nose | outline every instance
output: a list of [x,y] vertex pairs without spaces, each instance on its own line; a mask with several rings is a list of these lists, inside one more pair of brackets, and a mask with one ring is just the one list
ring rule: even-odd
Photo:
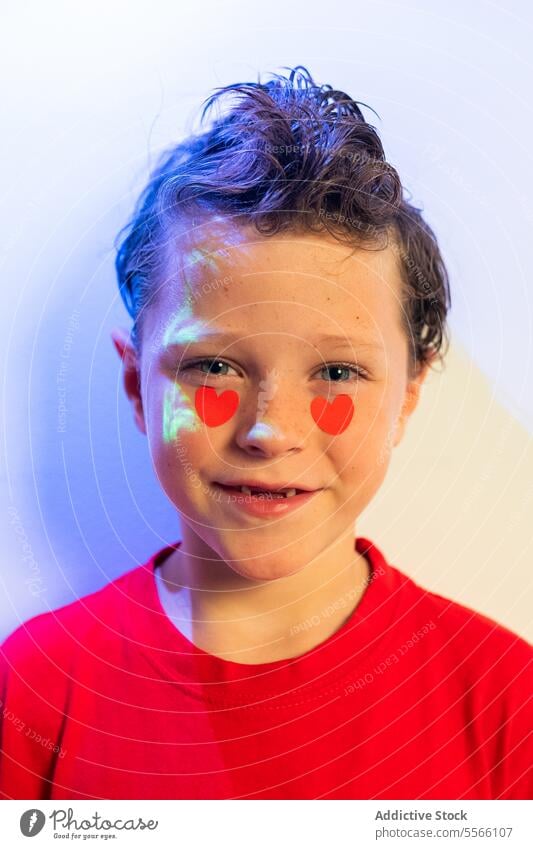
[[294,386],[282,386],[278,382],[273,391],[270,385],[266,391],[260,389],[255,399],[250,398],[250,403],[241,411],[242,419],[237,432],[236,440],[240,448],[253,455],[271,458],[302,451],[309,428],[305,414],[305,401],[296,399]]

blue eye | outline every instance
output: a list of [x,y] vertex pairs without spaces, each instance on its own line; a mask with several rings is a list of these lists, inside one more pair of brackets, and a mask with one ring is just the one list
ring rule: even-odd
[[366,373],[361,369],[349,363],[333,363],[322,367],[321,371],[331,371],[336,374],[337,377],[340,377],[339,373],[344,372],[351,372],[355,374],[354,378],[346,380],[339,380],[327,381],[330,382],[336,383],[343,382],[351,382],[354,380],[361,378],[366,379]]
[[[197,370],[208,376],[215,377],[226,376],[226,374],[222,374],[214,373],[211,369],[212,365],[227,367],[232,368],[229,364],[222,361],[224,360],[205,358],[188,364],[181,369],[180,371]],[[206,372],[198,366],[208,363],[208,369]]]
[[[367,379],[366,373],[360,368],[351,363],[334,363],[323,366],[320,370],[321,372],[330,371],[335,375],[334,379],[329,379],[325,378],[326,382],[341,383],[352,382],[360,378]],[[203,358],[185,365],[180,370],[181,372],[192,371],[198,371],[207,376],[214,378],[228,376],[227,372],[223,373],[213,371],[213,366],[218,367],[233,368],[231,365],[220,359],[216,358]],[[352,372],[355,377],[342,379],[342,372]],[[207,370],[200,368],[207,364]]]

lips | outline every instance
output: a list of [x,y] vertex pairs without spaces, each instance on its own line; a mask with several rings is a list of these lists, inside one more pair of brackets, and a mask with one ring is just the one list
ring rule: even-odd
[[230,493],[234,493],[240,495],[244,494],[252,496],[260,496],[284,498],[291,497],[307,492],[304,490],[292,487],[282,488],[268,489],[264,487],[250,487],[246,485],[232,485],[216,484]]
[[216,498],[228,509],[232,511],[238,511],[241,515],[248,515],[258,519],[280,518],[296,513],[312,500],[318,497],[320,490],[305,490],[298,493],[292,490],[293,494],[283,495],[279,491],[250,492],[250,488],[243,492],[240,488],[224,485],[214,482],[214,486],[219,492],[221,499]]
[[222,487],[240,490],[240,486],[249,487],[252,491],[256,490],[264,492],[278,492],[295,489],[297,493],[300,492],[311,492],[316,491],[320,487],[310,487],[290,482],[271,483],[248,479],[250,480],[230,481],[215,481],[214,483]]

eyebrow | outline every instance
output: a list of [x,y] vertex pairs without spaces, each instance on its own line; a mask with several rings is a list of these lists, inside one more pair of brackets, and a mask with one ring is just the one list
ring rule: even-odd
[[383,349],[383,344],[376,339],[360,339],[360,340],[344,335],[332,335],[324,334],[315,338],[315,342],[327,342],[336,343],[339,345],[370,348]]
[[[335,334],[331,335],[327,334],[321,334],[313,339],[316,343],[326,342],[333,343],[339,346],[374,349],[383,350],[383,344],[375,339],[364,339],[358,340],[349,336]],[[231,340],[238,340],[244,338],[247,333],[221,332],[207,328],[204,331],[187,340],[190,344],[201,343],[205,341],[224,342]],[[180,344],[170,342],[169,346],[173,344]]]

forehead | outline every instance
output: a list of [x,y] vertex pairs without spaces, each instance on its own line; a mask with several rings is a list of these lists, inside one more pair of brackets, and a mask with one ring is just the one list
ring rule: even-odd
[[171,327],[187,326],[194,335],[194,327],[212,324],[213,328],[302,334],[302,328],[329,334],[351,335],[354,329],[378,337],[401,331],[401,305],[402,285],[396,253],[391,247],[378,250],[355,249],[340,242],[328,233],[286,232],[272,236],[263,236],[250,226],[240,226],[220,217],[215,217],[191,230],[172,235],[165,245],[165,271],[157,295],[154,319],[163,333]]

